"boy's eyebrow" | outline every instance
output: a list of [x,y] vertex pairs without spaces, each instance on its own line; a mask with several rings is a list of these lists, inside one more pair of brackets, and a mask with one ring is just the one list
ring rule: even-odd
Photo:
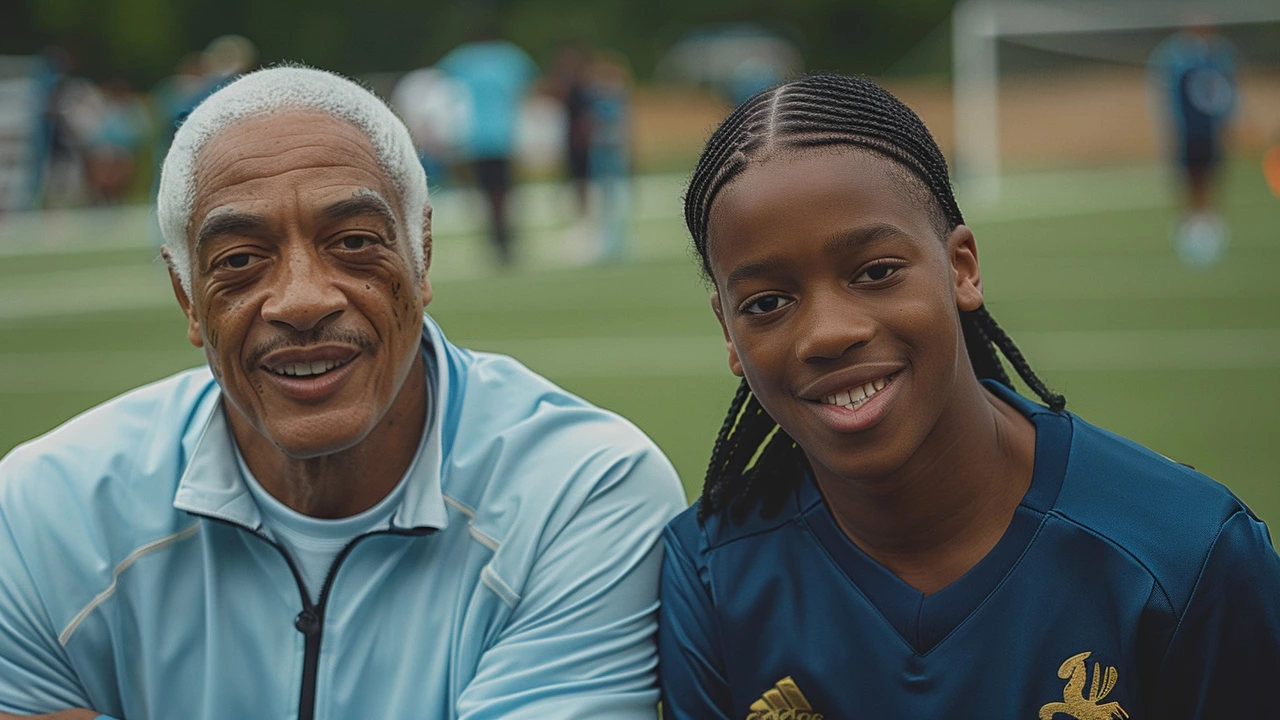
[[830,255],[836,255],[852,249],[857,246],[885,239],[892,236],[910,237],[909,233],[891,224],[882,222],[871,224],[836,234],[824,244],[824,253]]
[[772,273],[788,265],[789,264],[776,258],[767,258],[760,261],[742,264],[734,268],[727,277],[726,286],[731,287],[741,282]]
[[[875,223],[838,233],[824,243],[823,250],[825,255],[839,255],[861,245],[893,237],[910,237],[909,233],[889,223]],[[789,263],[774,256],[754,262],[746,263],[733,269],[727,277],[726,287],[731,287],[740,282],[772,273],[786,267]]]

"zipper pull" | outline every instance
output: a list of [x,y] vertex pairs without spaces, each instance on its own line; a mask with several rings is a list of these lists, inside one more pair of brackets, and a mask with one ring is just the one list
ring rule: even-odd
[[320,621],[318,616],[313,609],[308,608],[299,613],[295,619],[295,628],[304,635],[310,637],[319,633],[320,629]]

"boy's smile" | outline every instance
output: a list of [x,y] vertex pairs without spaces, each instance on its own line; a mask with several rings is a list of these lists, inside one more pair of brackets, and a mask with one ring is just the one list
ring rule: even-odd
[[746,378],[766,411],[801,445],[816,473],[849,478],[880,478],[902,467],[928,439],[948,409],[960,371],[969,369],[957,310],[977,308],[982,301],[973,236],[963,226],[941,240],[926,193],[902,167],[874,153],[853,148],[781,151],[745,169],[715,200],[708,229],[710,260],[717,291],[712,301],[724,328],[731,369]]

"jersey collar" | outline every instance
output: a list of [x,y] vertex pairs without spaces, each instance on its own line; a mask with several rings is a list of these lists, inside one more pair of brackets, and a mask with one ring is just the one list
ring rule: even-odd
[[815,482],[808,475],[797,490],[796,499],[801,520],[849,580],[916,653],[924,656],[976,611],[1001,584],[1033,542],[1047,512],[1053,507],[1064,480],[1073,431],[1068,414],[1055,412],[1027,400],[996,381],[983,381],[984,386],[1029,418],[1037,426],[1033,480],[1002,537],[991,551],[963,576],[941,590],[927,596],[908,585],[861,550],[845,536],[823,501]]

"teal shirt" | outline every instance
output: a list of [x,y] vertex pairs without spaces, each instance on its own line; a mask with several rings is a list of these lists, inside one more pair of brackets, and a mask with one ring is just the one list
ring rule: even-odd
[[657,697],[655,636],[661,529],[685,504],[675,472],[660,451],[633,425],[559,389],[509,358],[457,349],[428,318],[423,336],[432,388],[432,431],[387,528],[346,547],[326,595],[311,603],[286,558],[263,534],[263,517],[237,466],[229,434],[218,426],[222,393],[205,367],[127,393],[16,449],[0,465],[0,712],[32,714],[83,706],[116,718],[478,718],[655,718]]
[[471,104],[469,129],[466,135],[464,153],[468,159],[508,158],[512,155],[517,131],[521,103],[537,75],[537,67],[525,52],[510,42],[499,40],[466,43],[449,53],[436,65],[468,90]]

